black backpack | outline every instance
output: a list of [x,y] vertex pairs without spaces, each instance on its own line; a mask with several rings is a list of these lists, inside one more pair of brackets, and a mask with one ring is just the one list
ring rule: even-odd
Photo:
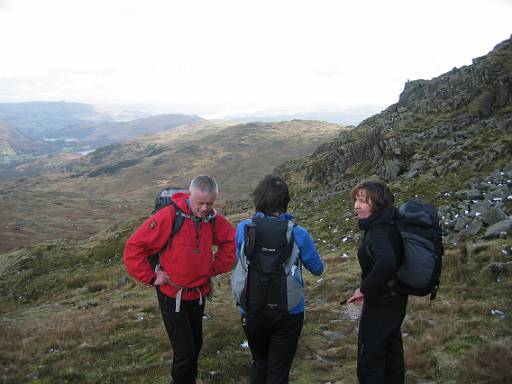
[[403,259],[396,273],[398,291],[411,295],[423,296],[430,295],[430,301],[435,298],[439,286],[444,250],[442,240],[442,233],[437,212],[434,206],[422,200],[409,200],[399,206],[395,224],[401,236],[404,250]]
[[245,226],[245,245],[244,252],[247,258],[248,266],[245,297],[246,303],[242,303],[249,314],[262,314],[269,317],[277,317],[287,313],[288,309],[287,296],[287,275],[285,266],[291,256],[294,245],[293,232],[288,228],[294,228],[286,221],[278,220],[274,218],[260,217],[254,217],[251,222]]
[[[181,192],[185,193],[189,190],[173,187],[168,187],[160,191],[156,197],[154,207],[152,214],[155,214],[159,210],[169,205],[173,205],[175,209],[176,214],[172,230],[167,243],[164,248],[158,252],[149,256],[148,255],[148,260],[153,270],[159,269],[160,261],[160,256],[164,249],[169,247],[174,236],[178,232],[186,218],[191,219],[191,215],[184,213],[176,204],[172,199],[173,194]],[[210,221],[215,225],[215,215],[210,215],[203,221]]]

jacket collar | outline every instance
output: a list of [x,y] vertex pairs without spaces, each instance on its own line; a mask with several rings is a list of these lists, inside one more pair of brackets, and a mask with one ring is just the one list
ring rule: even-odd
[[[284,212],[286,213],[281,213],[277,218],[282,221],[286,221],[293,220],[293,215],[289,214],[291,213]],[[272,217],[274,216],[269,216],[264,213],[260,211],[258,211],[252,216],[261,218],[266,217]]]
[[367,230],[371,227],[378,224],[382,224],[391,223],[395,219],[396,213],[396,207],[389,207],[391,208],[386,208],[376,212],[372,213],[372,215],[365,219],[359,219],[358,222],[359,228],[362,230]]

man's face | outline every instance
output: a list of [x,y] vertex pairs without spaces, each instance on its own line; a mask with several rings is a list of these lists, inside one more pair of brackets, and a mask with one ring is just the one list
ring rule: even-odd
[[192,212],[196,217],[201,218],[207,217],[211,210],[213,206],[216,196],[215,194],[210,194],[197,190],[192,190],[190,196],[190,204]]

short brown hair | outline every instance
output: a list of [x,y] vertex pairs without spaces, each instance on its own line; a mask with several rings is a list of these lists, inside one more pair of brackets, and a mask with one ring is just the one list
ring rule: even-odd
[[372,205],[372,211],[376,212],[386,208],[394,207],[394,195],[390,190],[386,183],[376,180],[369,180],[358,183],[352,190],[351,193],[352,200],[355,201],[356,197],[360,190],[364,190],[366,193],[367,203],[369,199]]
[[253,201],[256,211],[260,211],[268,215],[279,212],[280,213],[286,212],[290,198],[288,188],[286,182],[281,177],[273,175],[268,175],[259,181],[253,193]]

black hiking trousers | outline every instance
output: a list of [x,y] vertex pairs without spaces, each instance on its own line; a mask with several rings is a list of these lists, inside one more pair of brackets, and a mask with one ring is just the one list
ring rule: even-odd
[[277,319],[266,317],[262,315],[250,315],[247,317],[242,316],[242,323],[252,355],[252,362],[250,378],[250,384],[287,384],[289,381],[289,373],[296,351],[304,320],[304,313],[298,314],[287,314]]
[[181,301],[180,312],[175,312],[176,304],[176,300],[163,294],[157,287],[158,299],[163,320],[173,351],[173,361],[171,370],[171,374],[174,384],[196,384],[198,358],[203,343],[202,326],[202,322],[205,306],[204,299],[202,305],[199,305],[199,300]]
[[357,366],[357,375],[360,384],[403,384],[405,380],[404,351],[401,330],[401,325],[405,316],[408,296],[400,294],[382,296],[369,300],[365,299],[363,306],[359,327]]

